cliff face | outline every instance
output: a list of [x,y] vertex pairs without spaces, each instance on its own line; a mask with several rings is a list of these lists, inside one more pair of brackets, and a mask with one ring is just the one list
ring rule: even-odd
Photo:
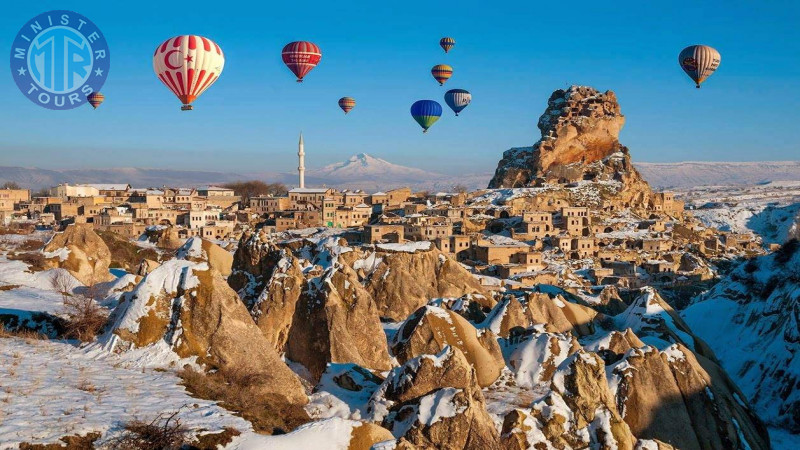
[[611,90],[602,93],[591,87],[573,86],[565,90],[556,90],[549,99],[547,108],[537,122],[542,136],[532,147],[512,148],[504,153],[488,188],[523,187],[540,183],[567,183],[585,180],[598,181],[617,181],[623,184],[621,193],[627,193],[632,203],[649,198],[650,188],[633,166],[627,148],[619,142],[619,133],[625,122],[615,95]]

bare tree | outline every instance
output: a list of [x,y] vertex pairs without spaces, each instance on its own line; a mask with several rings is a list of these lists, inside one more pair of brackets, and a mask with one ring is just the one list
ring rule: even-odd
[[468,192],[468,188],[465,185],[461,184],[456,184],[453,188],[453,190],[455,193],[464,194]]
[[97,284],[92,282],[83,287],[78,286],[74,278],[66,270],[57,270],[51,278],[51,287],[61,294],[66,318],[64,337],[71,339],[77,339],[83,342],[93,341],[105,324],[108,317],[106,310],[96,303],[99,292]]
[[12,181],[8,181],[0,185],[0,189],[10,189],[15,190],[22,189],[20,185],[17,183]]
[[177,450],[190,443],[190,429],[183,424],[180,420],[176,418],[180,410],[168,415],[161,413],[149,422],[135,420],[124,424],[125,432],[121,435],[111,444],[112,448],[122,450]]

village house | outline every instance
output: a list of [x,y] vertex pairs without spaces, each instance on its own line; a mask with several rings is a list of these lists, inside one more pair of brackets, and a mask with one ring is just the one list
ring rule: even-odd
[[656,253],[668,251],[672,248],[672,244],[671,240],[663,238],[646,238],[642,240],[642,250],[646,252]]
[[255,213],[261,216],[278,212],[289,210],[291,206],[291,201],[288,196],[259,196],[255,197],[251,197],[249,201],[249,205],[253,213]]
[[404,242],[404,226],[397,224],[377,224],[373,225],[365,225],[363,231],[363,242],[372,244],[377,243],[400,243]]
[[[497,265],[515,263],[521,260],[527,261],[528,255],[530,252],[530,246],[524,243],[512,244],[496,244],[485,241],[479,241],[473,247],[474,259],[490,265],[499,264]],[[521,256],[517,255],[524,254]]]

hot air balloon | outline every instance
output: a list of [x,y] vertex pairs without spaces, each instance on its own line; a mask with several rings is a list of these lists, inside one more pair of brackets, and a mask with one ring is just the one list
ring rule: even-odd
[[455,41],[453,38],[449,37],[444,37],[440,39],[440,46],[444,49],[445,53],[448,53],[450,49],[452,49],[455,45]]
[[444,64],[438,64],[431,69],[431,73],[436,80],[442,85],[452,76],[453,70],[451,66]]
[[423,133],[426,133],[428,129],[439,119],[442,113],[442,107],[438,102],[431,100],[420,100],[411,105],[410,111],[412,116],[419,124],[423,129]]
[[192,103],[218,79],[223,69],[225,61],[224,55],[219,45],[207,38],[197,35],[181,35],[166,40],[156,48],[153,57],[153,65],[155,73],[159,78],[179,99],[183,104],[181,110],[193,110]]
[[93,92],[86,97],[88,101],[94,109],[98,109],[97,108],[104,100],[104,96],[102,93],[98,92]]
[[679,55],[679,63],[681,67],[692,80],[696,82],[696,87],[700,89],[700,84],[704,82],[709,76],[713,74],[720,64],[721,57],[718,51],[711,47],[703,45],[692,45],[682,50]]
[[282,49],[282,57],[283,61],[287,66],[297,77],[297,82],[302,82],[304,77],[318,64],[321,58],[321,51],[319,47],[313,43],[305,41],[296,41],[288,44]]
[[339,99],[338,103],[339,107],[343,110],[345,114],[349,113],[355,106],[356,104],[355,99],[351,97],[343,97]]
[[445,93],[444,97],[445,101],[450,108],[454,111],[456,116],[471,103],[471,94],[467,90],[461,89],[451,89]]

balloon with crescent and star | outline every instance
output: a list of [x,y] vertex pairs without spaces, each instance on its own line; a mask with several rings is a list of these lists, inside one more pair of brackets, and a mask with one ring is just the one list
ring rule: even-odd
[[302,82],[304,77],[320,62],[322,54],[320,49],[316,44],[306,41],[296,41],[285,45],[282,51],[282,60],[286,65],[295,75],[298,83]]
[[153,56],[153,65],[155,73],[163,84],[175,94],[182,103],[181,110],[189,110],[193,109],[192,103],[204,92],[217,81],[224,67],[225,59],[220,46],[213,41],[205,37],[197,35],[182,35],[168,39],[160,44],[156,49]]

